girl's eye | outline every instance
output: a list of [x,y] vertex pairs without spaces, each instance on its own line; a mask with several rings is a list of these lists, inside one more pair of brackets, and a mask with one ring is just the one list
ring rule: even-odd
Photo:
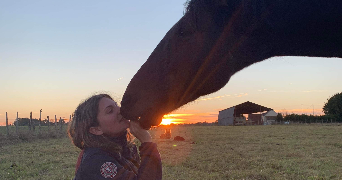
[[117,117],[120,122],[123,118],[124,117],[120,114],[119,113]]
[[107,113],[109,114],[113,112],[113,109],[110,109]]

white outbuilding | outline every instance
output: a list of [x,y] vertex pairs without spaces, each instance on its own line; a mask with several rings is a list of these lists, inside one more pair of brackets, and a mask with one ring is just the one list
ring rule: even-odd
[[265,124],[274,124],[276,122],[277,114],[274,110],[270,110],[270,111],[265,112],[267,113],[262,113],[262,120],[264,123]]

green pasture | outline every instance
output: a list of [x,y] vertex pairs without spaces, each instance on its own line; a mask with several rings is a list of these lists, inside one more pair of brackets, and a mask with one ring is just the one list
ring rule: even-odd
[[[170,139],[160,139],[159,136],[163,133],[165,126],[150,130],[152,137],[157,144],[161,154],[163,163],[163,179],[247,179],[342,179],[342,126],[334,125],[272,125],[268,126],[237,126],[233,127],[215,126],[172,126],[172,136],[182,136],[186,140],[182,142],[177,142]],[[0,179],[73,179],[76,161],[78,156],[79,150],[73,146],[65,135],[31,135],[29,139],[17,139],[13,136],[8,137],[3,132],[0,136]]]
[[[49,133],[47,134],[56,133],[56,132],[59,133],[65,134],[67,128],[67,124],[65,124],[61,127],[62,126],[49,126],[51,127],[45,126],[41,126],[40,131],[38,125],[36,125],[34,131],[32,127],[31,132],[28,126],[18,126],[18,127],[17,131],[15,126],[9,126],[9,133],[11,137],[18,135],[22,135],[29,133],[32,135],[39,135],[39,133],[44,134]],[[5,126],[0,126],[0,138],[6,136],[7,134],[7,130]],[[18,131],[18,134],[17,133]]]

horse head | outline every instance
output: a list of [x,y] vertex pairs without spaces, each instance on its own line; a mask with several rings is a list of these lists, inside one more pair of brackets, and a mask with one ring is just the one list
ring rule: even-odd
[[146,61],[134,76],[128,86],[121,102],[121,112],[124,117],[133,120],[139,120],[144,128],[148,128],[153,125],[159,125],[163,115],[168,113],[204,95],[212,93],[222,88],[235,73],[252,64],[276,56],[304,56],[327,57],[342,57],[342,1],[308,0],[299,1],[265,0],[239,0],[193,0],[188,3],[186,13],[167,33]]

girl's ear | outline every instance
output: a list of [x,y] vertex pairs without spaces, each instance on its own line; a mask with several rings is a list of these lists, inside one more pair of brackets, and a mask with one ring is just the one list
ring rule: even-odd
[[90,127],[89,131],[91,134],[98,135],[102,135],[103,133],[101,129],[99,128],[101,127]]

